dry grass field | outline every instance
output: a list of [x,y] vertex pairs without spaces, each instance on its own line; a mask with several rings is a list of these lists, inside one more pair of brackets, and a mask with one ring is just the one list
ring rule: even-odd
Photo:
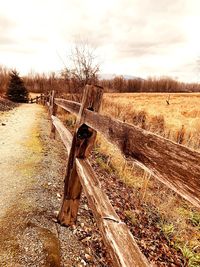
[[[200,214],[198,210],[141,168],[131,161],[127,161],[116,147],[111,144],[102,136],[98,134],[94,154],[97,165],[106,172],[108,177],[115,177],[129,186],[134,191],[133,202],[137,205],[137,210],[124,210],[128,220],[134,225],[140,225],[140,221],[136,220],[138,212],[145,213],[149,216],[148,221],[160,229],[160,232],[166,237],[169,247],[171,246],[181,253],[184,260],[184,266],[195,267],[200,266]],[[200,150],[200,93],[191,94],[171,94],[155,93],[112,93],[104,95],[101,112],[107,115],[137,126],[189,147],[198,151]],[[61,118],[66,122],[66,126],[72,129],[75,122],[75,116],[68,114],[59,111]],[[152,240],[147,241],[147,247],[154,240],[152,231]],[[156,213],[157,221],[152,220]],[[169,264],[168,266],[178,266]]]
[[[135,93],[133,94],[126,93],[122,94],[105,94],[102,109],[103,113],[110,115],[120,120],[126,121],[126,122],[137,125],[143,128],[159,134],[172,140],[198,150],[200,146],[200,93],[192,94],[193,93],[171,94],[170,95],[162,93]],[[166,103],[169,97],[169,105]]]
[[[96,146],[96,150],[105,157],[98,157],[99,165],[111,173],[113,172],[127,184],[135,189],[135,196],[142,205],[146,204],[148,208],[153,207],[157,212],[161,218],[159,224],[161,230],[167,237],[173,246],[181,251],[186,261],[186,266],[200,266],[200,215],[199,211],[154,178],[131,162],[128,162],[113,145],[109,144],[102,136],[98,136]],[[138,126],[170,139],[183,145],[185,145],[199,151],[200,147],[200,93],[192,94],[171,94],[167,105],[168,95],[160,93],[159,94],[151,93],[146,94],[140,93],[138,94],[105,94],[101,112],[118,119]],[[134,217],[134,212],[130,215],[131,211],[127,211],[127,215]]]

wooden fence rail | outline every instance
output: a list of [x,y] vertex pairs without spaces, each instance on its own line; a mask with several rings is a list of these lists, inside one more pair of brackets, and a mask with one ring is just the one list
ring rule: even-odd
[[41,96],[37,96],[33,98],[32,97],[27,101],[30,103],[42,103],[44,106],[45,103],[49,103],[48,100],[49,96],[44,94],[39,95]]
[[[109,200],[106,194],[102,191],[101,186],[88,160],[76,158],[76,165],[77,171],[79,175],[80,181],[83,187],[89,203],[94,215],[99,228],[101,231],[105,245],[107,246],[110,255],[113,261],[113,266],[126,267],[131,267],[135,266],[142,267],[149,267],[150,265],[145,257],[141,252],[134,239],[127,227],[120,219],[116,213]],[[61,121],[56,117],[52,115],[52,121],[58,132],[69,154],[70,152],[72,141],[72,137],[71,133],[67,130]]]
[[[134,161],[152,174],[163,183],[196,206],[200,208],[200,153],[132,125],[111,118],[98,113],[102,97],[102,88],[94,86],[86,86],[81,104],[72,101],[56,98],[53,91],[49,97],[48,106],[51,116],[52,122],[51,133],[55,138],[55,129],[57,130],[67,150],[69,155],[65,178],[64,194],[62,206],[58,218],[60,223],[66,225],[74,224],[76,220],[82,188],[83,188],[102,234],[104,242],[108,248],[113,261],[113,266],[150,266],[146,258],[140,251],[132,235],[125,224],[121,222],[115,211],[110,203],[108,198],[102,190],[99,182],[87,158],[94,143],[96,132],[103,134],[107,140],[117,146],[126,157]],[[56,116],[58,106],[78,116],[76,124],[76,128],[73,137],[60,120]]]
[[[115,119],[92,112],[88,110],[85,110],[83,115],[86,124],[105,136],[110,142],[117,146],[126,157],[133,160],[143,168],[151,173],[163,183],[196,206],[200,208],[200,153],[157,135],[130,124],[124,123]],[[55,99],[56,104],[69,112],[77,115],[81,104],[75,102],[62,99]]]

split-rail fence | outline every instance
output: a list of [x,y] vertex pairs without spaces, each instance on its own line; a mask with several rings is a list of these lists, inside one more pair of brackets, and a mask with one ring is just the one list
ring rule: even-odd
[[[58,223],[68,226],[76,223],[77,216],[82,189],[83,188],[100,230],[105,244],[113,261],[113,266],[121,267],[146,266],[150,266],[149,262],[140,250],[134,238],[126,225],[119,218],[111,204],[107,196],[102,189],[99,181],[87,158],[93,147],[97,132],[105,136],[109,142],[117,146],[125,157],[135,162],[153,175],[160,181],[197,207],[200,208],[200,153],[191,149],[140,128],[100,114],[99,111],[103,94],[103,88],[98,86],[91,86],[87,85],[84,90],[81,103],[59,98],[55,98],[55,91],[52,91],[49,96],[41,95],[31,102],[40,102],[47,104],[52,123],[51,128],[51,134],[55,139],[55,131],[57,130],[68,152],[68,160],[64,183],[64,193],[63,202],[58,217]],[[77,116],[75,131],[73,136],[56,115],[58,106],[69,112]]]

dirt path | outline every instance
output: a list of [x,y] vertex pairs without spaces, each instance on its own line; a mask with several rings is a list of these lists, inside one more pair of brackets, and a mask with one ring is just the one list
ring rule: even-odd
[[40,112],[42,111],[42,107],[35,108],[35,106],[27,105],[23,105],[18,108],[2,115],[0,118],[0,146],[1,144],[0,163],[1,170],[0,177],[1,188],[0,197],[0,218],[5,215],[6,211],[12,203],[16,201],[16,195],[23,191],[27,185],[34,181],[31,175],[32,170],[32,166],[38,164],[41,158],[41,148],[37,137],[37,129],[36,129],[39,117]]
[[60,194],[63,177],[63,166],[66,160],[63,150],[57,142],[49,138],[49,122],[43,106],[24,104],[8,112],[0,114],[0,182],[1,186],[0,195],[0,266],[15,266],[30,267],[43,266],[80,266],[82,245],[69,229],[59,227],[54,221],[55,215],[55,211],[59,209],[60,203]]

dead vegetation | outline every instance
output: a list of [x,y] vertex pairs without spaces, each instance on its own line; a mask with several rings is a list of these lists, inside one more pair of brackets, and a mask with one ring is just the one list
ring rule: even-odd
[[[200,234],[199,230],[200,216],[199,212],[175,193],[123,157],[117,148],[107,142],[102,136],[98,135],[98,137],[93,155],[95,171],[100,174],[101,181],[119,215],[126,221],[133,233],[144,254],[157,266],[184,266],[197,267],[200,263]],[[200,94],[188,95],[184,94],[172,95],[170,99],[170,105],[166,105],[166,96],[163,94],[106,94],[103,101],[102,112],[124,121],[131,123],[177,142],[199,150],[199,106]],[[73,128],[75,119],[71,114],[66,118],[63,114],[63,118],[66,122],[67,126]],[[134,205],[125,209],[125,208],[131,200]],[[122,190],[124,183],[126,190]]]
[[[110,173],[114,173],[124,182],[136,190],[136,197],[141,204],[140,210],[145,205],[148,207],[153,207],[160,219],[158,223],[161,231],[167,238],[172,246],[182,253],[184,260],[184,264],[191,266],[199,266],[200,262],[200,238],[199,225],[200,213],[192,206],[152,177],[124,159],[120,153],[100,135],[97,142],[96,150],[107,160],[97,160],[102,168]],[[166,94],[107,94],[104,99],[102,112],[124,121],[134,124],[142,128],[163,136],[176,142],[190,147],[196,150],[200,150],[200,123],[199,125],[200,118],[199,114],[200,94],[177,94],[171,95],[170,106],[165,103]],[[127,211],[131,218],[136,214],[132,211]]]
[[199,110],[200,97],[200,93],[192,94],[171,94],[170,106],[166,104],[166,94],[162,93],[156,94],[155,93],[145,94],[105,94],[102,108],[102,112],[120,120],[136,125],[146,130],[153,132],[176,142],[198,150],[200,146],[199,139],[200,141],[200,108]]
[[4,98],[0,97],[0,111],[9,111],[9,110],[14,108],[18,106],[18,104]]

